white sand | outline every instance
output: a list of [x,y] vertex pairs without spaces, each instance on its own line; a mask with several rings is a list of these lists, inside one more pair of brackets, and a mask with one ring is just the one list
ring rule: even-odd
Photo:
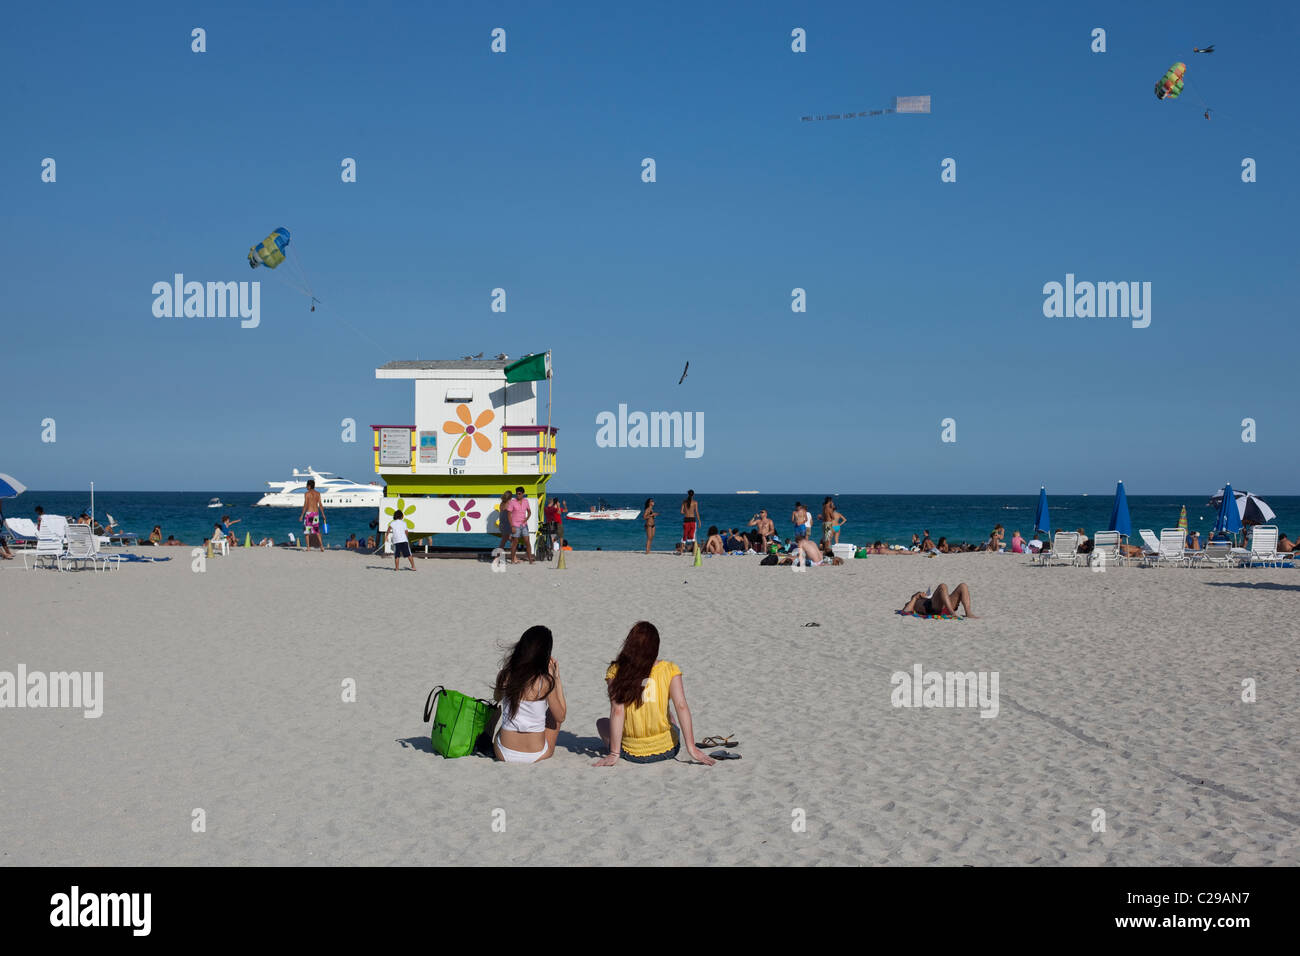
[[[569,570],[524,566],[494,575],[486,563],[430,559],[398,574],[380,557],[239,550],[193,574],[187,549],[158,549],[175,560],[107,573],[24,572],[20,560],[0,567],[2,671],[104,671],[105,706],[98,720],[72,710],[0,709],[0,860],[9,864],[356,864],[521,863],[790,864],[1300,864],[1296,629],[1300,570],[1032,569],[1021,556],[876,557],[798,574],[747,558],[712,558],[696,570],[687,557],[569,553]],[[504,644],[536,622],[552,626],[570,710],[555,759],[529,767],[432,756],[420,711],[434,683],[486,696]],[[707,768],[684,761],[593,770],[594,720],[606,714],[602,671],[637,618],[658,624],[665,656],[681,665],[698,736],[737,734],[743,759]],[[890,673],[925,669],[1000,672],[1000,711],[892,708]],[[893,616],[909,593],[940,581],[972,585],[979,620],[954,623]],[[1242,679],[1255,678],[1259,701],[1242,703]],[[342,703],[342,679],[357,680],[358,701]],[[191,832],[193,809],[206,811],[206,833]],[[1092,832],[1093,808],[1106,811],[1106,833]],[[806,812],[806,832],[792,832],[794,810]],[[505,810],[505,833],[492,830],[494,809]]]

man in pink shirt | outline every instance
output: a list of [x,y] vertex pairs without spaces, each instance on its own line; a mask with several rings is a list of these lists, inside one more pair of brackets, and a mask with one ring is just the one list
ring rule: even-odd
[[507,514],[511,530],[512,543],[511,548],[511,563],[519,563],[517,556],[517,547],[521,538],[524,544],[529,563],[535,563],[528,535],[528,521],[531,515],[531,509],[525,495],[525,489],[521,486],[516,488],[515,494],[506,507]]

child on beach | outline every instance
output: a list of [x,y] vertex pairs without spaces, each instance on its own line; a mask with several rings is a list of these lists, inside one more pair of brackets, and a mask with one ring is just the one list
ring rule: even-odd
[[400,557],[406,557],[412,571],[416,571],[407,534],[404,515],[402,509],[396,509],[387,529],[387,533],[394,552],[394,571],[400,571]]
[[[612,766],[621,758],[636,763],[650,763],[677,758],[684,733],[688,754],[697,761],[711,767],[715,762],[695,746],[691,713],[686,701],[680,668],[674,662],[658,659],[661,636],[653,624],[641,620],[631,628],[617,657],[608,667],[606,677],[611,715],[597,721],[596,730],[610,752],[592,765],[597,767]],[[668,705],[671,700],[675,718],[668,715]]]
[[527,630],[505,656],[496,680],[494,698],[500,702],[502,721],[493,742],[497,758],[505,762],[533,763],[550,758],[554,753],[556,738],[568,711],[556,661],[552,655],[553,635],[547,627],[536,625]]

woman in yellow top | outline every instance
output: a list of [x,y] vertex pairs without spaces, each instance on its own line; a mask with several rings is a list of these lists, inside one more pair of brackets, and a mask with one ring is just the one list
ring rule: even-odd
[[[679,752],[683,733],[690,757],[710,767],[716,762],[695,747],[691,714],[685,698],[681,671],[674,662],[658,659],[660,643],[659,633],[653,624],[641,620],[632,627],[616,660],[609,665],[606,677],[611,708],[609,717],[597,720],[597,731],[610,752],[592,766],[612,766],[620,757],[634,763],[650,763],[675,758]],[[671,700],[676,720],[668,715],[668,705]]]

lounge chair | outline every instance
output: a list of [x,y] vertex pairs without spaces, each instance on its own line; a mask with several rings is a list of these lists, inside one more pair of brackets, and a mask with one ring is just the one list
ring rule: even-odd
[[1274,564],[1281,566],[1283,559],[1289,559],[1290,555],[1279,552],[1277,548],[1279,537],[1279,529],[1275,526],[1258,525],[1253,527],[1250,535],[1249,550],[1244,562],[1249,566],[1258,563],[1267,565]]
[[1185,534],[1182,529],[1176,528],[1170,529],[1166,528],[1161,531],[1158,548],[1157,564],[1179,565],[1186,566],[1190,563],[1186,553],[1185,542]]
[[1094,536],[1094,546],[1093,550],[1094,560],[1100,559],[1106,564],[1121,565],[1126,561],[1121,549],[1121,534],[1116,531],[1097,531]]
[[[65,541],[67,528],[67,519],[60,516],[46,515],[42,520],[38,530],[36,548],[23,551],[25,568],[32,569],[40,567],[42,560],[50,559],[54,568],[61,571],[63,558],[66,553]],[[34,560],[28,565],[29,555]]]
[[90,562],[97,570],[97,563],[95,555],[94,536],[90,527],[75,523],[68,526],[66,532],[66,548],[62,558],[64,562],[74,565],[80,562]]
[[1077,532],[1070,532],[1058,531],[1055,536],[1050,550],[1045,556],[1045,563],[1049,564],[1062,563],[1077,564],[1078,556],[1079,536]]
[[4,520],[4,524],[13,538],[15,544],[21,541],[27,547],[34,547],[38,537],[38,531],[36,523],[29,519],[19,518],[9,518]]
[[1153,566],[1160,554],[1160,541],[1155,535],[1154,531],[1150,529],[1139,529],[1139,536],[1142,541],[1142,556],[1141,560],[1144,566]]
[[1196,566],[1205,565],[1227,568],[1236,562],[1231,542],[1225,541],[1211,541],[1206,544],[1204,549],[1196,560]]

